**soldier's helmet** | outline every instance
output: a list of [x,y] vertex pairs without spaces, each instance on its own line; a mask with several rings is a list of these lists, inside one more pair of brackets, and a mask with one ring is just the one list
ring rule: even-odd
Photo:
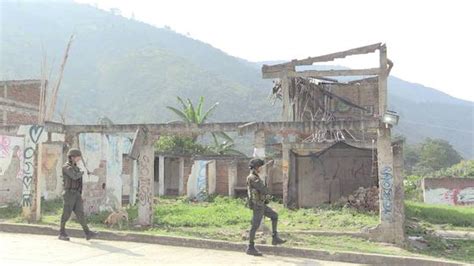
[[251,160],[250,160],[249,164],[249,168],[251,169],[255,169],[255,168],[263,166],[265,164],[263,160],[261,159],[256,158]]
[[67,154],[68,157],[77,157],[82,156],[82,154],[80,150],[78,149],[73,148],[69,150]]

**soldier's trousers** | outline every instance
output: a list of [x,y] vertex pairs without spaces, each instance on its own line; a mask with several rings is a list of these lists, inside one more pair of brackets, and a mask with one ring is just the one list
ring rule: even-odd
[[276,212],[269,207],[265,205],[261,206],[254,206],[253,209],[253,215],[251,223],[251,227],[249,235],[249,242],[250,244],[254,244],[255,236],[256,232],[260,225],[262,220],[263,216],[270,218],[272,222],[272,228],[273,234],[277,234],[277,229],[278,215]]
[[74,212],[76,216],[78,221],[82,227],[85,233],[89,233],[89,229],[86,222],[83,208],[83,204],[81,195],[80,191],[66,190],[63,195],[64,203],[63,211],[61,219],[60,233],[65,233],[65,225],[67,221],[68,221],[70,217],[72,212]]

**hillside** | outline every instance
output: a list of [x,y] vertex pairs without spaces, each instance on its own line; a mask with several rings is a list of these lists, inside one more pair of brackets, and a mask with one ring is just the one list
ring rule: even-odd
[[[61,3],[1,2],[1,61],[0,79],[26,79],[39,77],[42,47],[47,53],[50,64],[54,58],[55,75],[70,33],[75,33],[76,37],[73,44],[60,93],[58,110],[67,104],[68,123],[95,123],[100,116],[107,116],[117,123],[164,122],[174,119],[164,106],[174,104],[176,95],[195,99],[204,94],[207,103],[220,102],[219,110],[213,119],[221,121],[277,120],[281,111],[278,106],[272,106],[267,99],[271,86],[271,81],[261,79],[259,64],[230,56],[208,44],[178,34],[169,29],[157,28],[144,23],[119,16],[88,6],[66,1]],[[474,158],[474,106],[472,102],[460,100],[433,89],[392,77],[389,81],[390,105],[401,114],[402,119],[396,132],[406,135],[410,142],[417,142],[426,137],[443,138],[449,140],[465,157]]]

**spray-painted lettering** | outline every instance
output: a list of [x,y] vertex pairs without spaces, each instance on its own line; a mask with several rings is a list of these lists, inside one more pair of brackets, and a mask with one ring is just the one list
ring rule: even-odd
[[390,166],[386,166],[382,168],[382,169],[380,177],[381,177],[381,189],[382,211],[382,220],[387,221],[392,221],[393,219],[393,171],[391,167]]

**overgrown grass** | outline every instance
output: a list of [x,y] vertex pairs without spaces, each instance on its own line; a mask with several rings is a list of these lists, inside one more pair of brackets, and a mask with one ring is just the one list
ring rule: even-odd
[[20,216],[21,214],[21,207],[13,204],[8,205],[3,207],[0,207],[0,220],[13,219]]
[[155,218],[154,223],[159,226],[172,227],[222,227],[245,224],[247,225],[251,217],[250,211],[246,209],[242,200],[222,197],[216,197],[213,202],[198,203],[188,202],[182,199],[177,201],[175,200],[160,200],[157,205],[155,211]]
[[448,224],[457,227],[474,227],[474,208],[471,206],[456,206],[440,205],[436,205],[421,203],[410,201],[406,201],[406,214],[407,218],[411,219],[415,219],[427,222],[433,224]]
[[[464,230],[474,229],[474,208],[432,205],[407,201],[406,206],[407,219],[417,221],[420,226],[407,230],[408,235],[421,235],[427,240],[428,246],[425,250],[406,249],[368,241],[363,239],[346,236],[323,236],[311,234],[311,231],[326,231],[347,232],[358,231],[364,227],[370,227],[378,224],[379,219],[377,214],[360,212],[354,209],[324,205],[317,208],[292,210],[286,209],[279,202],[273,202],[269,205],[279,213],[279,230],[284,238],[288,239],[288,246],[296,246],[323,249],[331,251],[353,251],[400,255],[413,255],[420,254],[470,262],[474,262],[474,241],[446,240],[430,235],[427,229],[438,224],[448,225]],[[244,200],[218,196],[209,198],[209,202],[192,202],[184,198],[167,198],[163,197],[156,199],[154,226],[147,229],[141,229],[132,227],[138,216],[138,207],[126,208],[129,215],[130,227],[124,226],[122,230],[157,235],[170,235],[242,242],[247,235],[247,231],[250,227],[251,211],[244,206]],[[42,224],[59,225],[62,210],[62,199],[51,201],[45,201],[42,205]],[[0,217],[13,221],[21,222],[21,207],[12,206],[0,209]],[[109,230],[103,223],[110,212],[102,212],[89,216],[88,220],[92,227],[98,229]],[[257,237],[257,243],[270,243],[271,237],[268,233]],[[68,228],[81,228],[75,221],[69,221]],[[271,225],[267,218],[266,224],[270,229]]]

